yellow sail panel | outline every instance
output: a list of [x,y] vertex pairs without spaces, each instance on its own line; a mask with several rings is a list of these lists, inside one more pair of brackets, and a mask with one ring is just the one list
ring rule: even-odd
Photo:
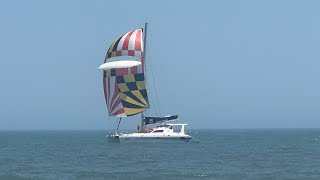
[[137,84],[138,90],[142,90],[146,89],[145,82],[143,81],[137,81],[136,84]]
[[103,76],[107,77],[111,77],[111,70],[105,70],[104,73],[105,71],[105,75]]
[[124,107],[125,114],[128,116],[131,116],[142,112],[146,109],[144,108],[139,108],[141,109],[137,108],[128,108]]
[[128,75],[124,76],[124,81],[127,82],[136,82],[136,81],[133,74],[132,75]]
[[135,105],[145,108],[148,107],[144,104],[140,103],[129,96],[123,93],[119,93],[120,97],[122,100]]
[[142,100],[142,103],[146,106],[148,106],[148,104],[143,96],[140,92],[139,90],[134,90],[136,91],[132,91],[132,94],[137,97],[141,102]]
[[144,74],[142,73],[138,73],[134,74],[129,74],[115,77],[117,78],[117,85],[119,90],[119,94],[121,101],[123,107],[129,109],[127,112],[125,109],[125,114],[128,116],[136,114],[137,112],[141,112],[145,110],[149,107],[146,88],[144,78]]
[[127,83],[118,83],[118,87],[120,90],[120,92],[125,92],[129,91],[129,89],[127,85],[125,84]]

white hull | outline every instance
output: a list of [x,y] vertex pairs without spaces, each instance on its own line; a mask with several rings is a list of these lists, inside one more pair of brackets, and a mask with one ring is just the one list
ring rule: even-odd
[[[184,126],[187,124],[166,124],[156,128],[152,131],[148,133],[131,133],[123,134],[125,133],[110,135],[107,136],[109,142],[114,143],[135,142],[150,142],[150,140],[154,142],[155,141],[182,141],[187,142],[192,139],[192,137],[184,132]],[[173,126],[182,126],[181,131],[179,132],[174,132],[173,130]]]
[[176,142],[178,141],[187,142],[193,138],[187,134],[181,135],[178,134],[174,135],[156,134],[146,133],[131,133],[133,134],[129,134],[113,135],[107,136],[109,142],[114,143],[118,143],[137,142],[158,142],[162,141],[169,142]]

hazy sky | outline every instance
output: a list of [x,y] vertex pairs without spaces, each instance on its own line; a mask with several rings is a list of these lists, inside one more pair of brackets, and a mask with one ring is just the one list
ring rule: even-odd
[[[276,0],[266,1],[215,1],[174,1],[170,0],[148,1],[108,1],[104,0],[82,1],[57,1],[0,1],[0,84],[0,129],[105,129],[114,127],[115,122],[108,117],[103,95],[102,74],[96,69],[102,64],[107,48],[115,38],[127,32],[144,26],[145,21],[149,23],[147,64],[152,110],[148,115],[155,115],[156,98],[150,69],[153,70],[159,101],[161,115],[178,114],[193,128],[320,128],[320,1],[280,1]],[[123,120],[123,128],[135,128],[139,117]]]

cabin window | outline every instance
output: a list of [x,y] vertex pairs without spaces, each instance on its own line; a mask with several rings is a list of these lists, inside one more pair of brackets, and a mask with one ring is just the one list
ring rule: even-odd
[[156,133],[163,132],[163,130],[157,130],[153,131],[153,133]]
[[180,132],[182,127],[180,126],[174,126],[173,128],[173,132]]

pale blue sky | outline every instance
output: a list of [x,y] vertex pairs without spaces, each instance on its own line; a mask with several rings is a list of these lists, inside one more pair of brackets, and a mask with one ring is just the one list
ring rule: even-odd
[[[152,68],[156,82],[161,115],[178,114],[194,128],[320,128],[320,1],[280,1],[276,0],[266,1],[174,1],[170,0],[152,1],[63,1],[0,1],[0,68],[0,129],[102,129],[113,128],[115,122],[108,120],[102,87],[102,74],[96,69],[103,61],[106,50],[115,38],[131,30],[145,26],[143,22],[149,22],[148,61],[152,63]],[[123,120],[123,128],[134,128],[138,122],[139,117]],[[151,103],[155,104],[155,92],[151,91],[152,96]],[[149,80],[149,87],[154,84]]]

